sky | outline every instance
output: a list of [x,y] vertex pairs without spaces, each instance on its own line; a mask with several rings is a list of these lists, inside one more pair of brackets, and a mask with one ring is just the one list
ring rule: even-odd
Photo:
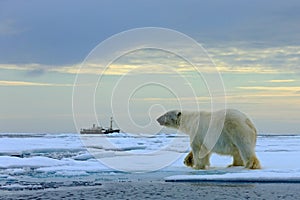
[[[211,58],[224,84],[226,107],[236,108],[248,114],[256,125],[260,133],[300,133],[300,25],[300,2],[296,0],[283,1],[275,0],[263,0],[241,1],[237,0],[217,1],[178,1],[174,0],[156,1],[137,0],[127,1],[102,0],[98,1],[54,0],[36,1],[0,0],[0,132],[76,132],[78,128],[96,123],[104,126],[108,126],[110,115],[116,119],[115,125],[126,131],[138,132],[147,129],[158,130],[154,120],[163,111],[180,108],[192,110],[199,106],[201,110],[211,110],[211,96],[204,79],[187,60],[177,55],[158,49],[142,49],[127,53],[112,62],[105,73],[103,63],[88,63],[93,56],[101,58],[102,54],[97,49],[103,42],[117,34],[133,29],[147,27],[157,27],[169,29],[182,33],[201,44],[207,54],[196,55],[193,50],[174,40],[172,44],[182,48],[194,59],[206,64],[207,58]],[[94,105],[97,121],[90,120],[89,113],[73,113],[74,105],[73,86],[79,76],[89,80],[98,80],[103,75],[94,90]],[[83,105],[88,105],[91,101],[90,97],[77,97]],[[81,125],[74,123],[74,117],[79,116],[86,119]],[[202,68],[201,74],[209,73],[207,68]]]

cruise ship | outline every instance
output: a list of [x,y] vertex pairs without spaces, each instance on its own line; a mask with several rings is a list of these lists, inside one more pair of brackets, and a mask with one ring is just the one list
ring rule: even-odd
[[82,129],[80,130],[80,134],[107,134],[116,132],[119,133],[120,131],[120,129],[113,129],[112,125],[113,121],[113,119],[111,116],[110,126],[109,128],[105,128],[97,126],[94,123],[93,126],[94,127],[86,129]]

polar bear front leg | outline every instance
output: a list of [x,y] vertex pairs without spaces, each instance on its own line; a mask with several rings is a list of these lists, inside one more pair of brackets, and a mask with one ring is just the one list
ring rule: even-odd
[[194,165],[194,160],[192,151],[191,150],[187,156],[186,156],[184,160],[184,164],[189,167],[193,167]]
[[207,152],[206,148],[202,147],[200,148],[192,148],[193,158],[194,164],[193,168],[196,169],[207,169],[210,165],[209,158],[210,160],[210,154],[211,153]]

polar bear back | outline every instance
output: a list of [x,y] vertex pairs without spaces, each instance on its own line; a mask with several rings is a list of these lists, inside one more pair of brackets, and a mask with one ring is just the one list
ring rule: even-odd
[[[201,143],[205,142],[205,138],[214,138],[214,137],[218,140],[215,146],[217,152],[225,151],[225,152],[233,150],[231,149],[235,144],[237,140],[245,139],[251,143],[251,146],[255,146],[256,142],[256,130],[253,124],[249,118],[243,113],[238,110],[234,109],[227,109],[214,112],[210,112],[202,111],[199,112],[183,111],[182,112],[181,120],[179,129],[189,135],[193,141],[197,143]],[[209,126],[213,127],[217,124],[223,126],[222,132],[211,132],[207,136]],[[212,125],[210,123],[212,118],[212,114],[214,121]]]

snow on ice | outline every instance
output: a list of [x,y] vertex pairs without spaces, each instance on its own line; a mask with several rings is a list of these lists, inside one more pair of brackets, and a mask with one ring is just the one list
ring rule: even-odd
[[[81,136],[77,134],[30,134],[0,133],[0,190],[15,190],[65,186],[77,184],[92,185],[106,180],[133,179],[138,176],[150,179],[156,179],[170,181],[211,181],[216,180],[223,181],[242,180],[246,181],[265,180],[300,180],[300,162],[298,158],[300,151],[300,135],[262,135],[258,137],[256,151],[263,167],[263,170],[248,170],[241,167],[226,168],[232,161],[232,157],[213,155],[211,159],[211,168],[207,170],[194,170],[183,165],[183,160],[189,149],[189,140],[187,136],[172,134],[159,134],[155,136],[139,136],[123,133],[98,136]],[[127,172],[149,172],[141,175]]]

